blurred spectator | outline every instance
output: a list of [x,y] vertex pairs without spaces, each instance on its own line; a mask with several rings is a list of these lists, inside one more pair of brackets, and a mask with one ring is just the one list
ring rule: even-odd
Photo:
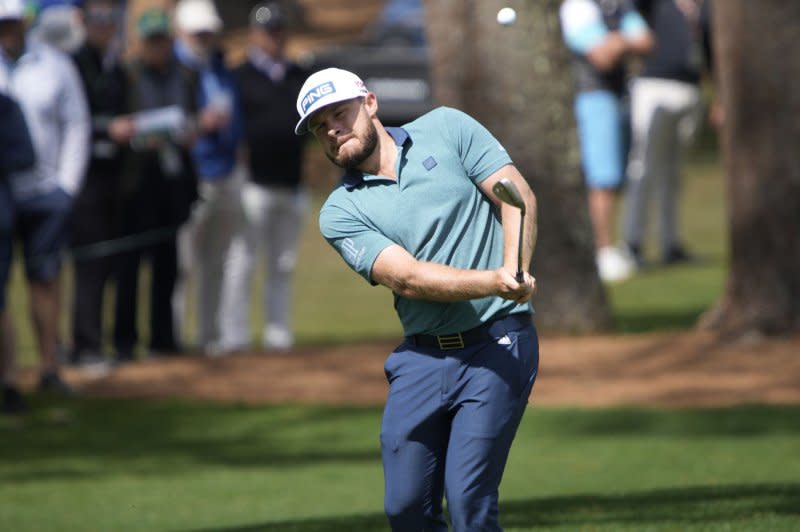
[[4,0],[0,6],[0,89],[8,92],[18,101],[27,122],[38,162],[32,169],[12,173],[9,178],[16,211],[16,232],[20,237],[24,251],[34,329],[38,343],[41,359],[40,388],[51,391],[68,392],[69,388],[59,375],[57,354],[60,305],[59,277],[62,251],[67,242],[67,224],[74,197],[80,188],[88,160],[90,121],[87,106],[78,73],[67,56],[41,43],[25,42],[24,6],[22,0]]
[[655,195],[658,202],[659,230],[662,262],[668,265],[692,260],[679,237],[678,207],[681,168],[686,150],[697,129],[702,113],[700,82],[705,66],[710,63],[706,46],[709,24],[708,2],[700,0],[637,0],[651,25],[655,36],[655,47],[645,64],[642,74],[631,85],[631,113],[633,140],[628,169],[629,182],[627,186],[623,226],[624,238],[630,252],[640,266],[644,263],[642,245],[646,234],[648,206],[651,196]]
[[197,281],[198,344],[201,349],[210,353],[235,349],[241,346],[230,345],[226,339],[230,334],[224,328],[229,321],[220,313],[221,301],[229,297],[224,293],[225,279],[230,273],[228,266],[232,240],[242,222],[241,189],[244,179],[237,157],[242,139],[242,126],[239,98],[232,72],[225,66],[223,54],[216,41],[222,22],[211,0],[180,0],[176,6],[175,19],[178,35],[175,44],[175,53],[181,64],[195,72],[199,80],[196,101],[199,110],[198,121],[199,136],[192,152],[199,179],[198,189],[200,200],[195,206],[188,223],[179,233],[179,255],[180,273],[174,301],[179,327],[184,328],[187,314],[184,309],[186,303],[188,278],[195,277]]
[[85,0],[31,0],[40,13],[51,8],[65,5],[80,8],[85,4]]
[[196,197],[196,177],[190,155],[190,119],[195,111],[196,76],[179,64],[174,55],[169,19],[166,11],[155,8],[142,12],[135,25],[141,41],[138,57],[134,57],[128,69],[129,85],[129,108],[133,115],[135,133],[132,142],[131,166],[123,178],[119,211],[121,219],[121,234],[139,247],[118,256],[114,341],[118,362],[133,360],[138,339],[136,323],[137,311],[139,268],[142,258],[149,257],[151,266],[150,287],[150,329],[149,348],[152,354],[173,354],[179,351],[174,332],[174,317],[171,299],[177,275],[177,228],[188,219],[191,206]]
[[653,46],[651,34],[645,22],[629,0],[565,0],[560,6],[560,18],[565,42],[572,53],[578,91],[575,106],[584,172],[589,192],[589,208],[595,236],[597,268],[601,279],[609,282],[625,279],[635,271],[635,265],[624,251],[612,245],[611,231],[616,193],[623,183],[626,163],[626,135],[628,127],[624,101],[626,93],[626,59],[631,55],[647,54]]
[[[13,241],[14,213],[14,205],[7,177],[10,173],[27,169],[33,167],[36,161],[34,149],[23,114],[16,102],[6,94],[0,92],[0,116],[4,117],[0,123],[0,378],[2,378],[2,408],[5,413],[18,413],[26,410],[27,406],[17,386],[15,371],[14,333],[6,309],[6,291],[11,265]],[[4,24],[3,18],[4,12],[0,6],[0,26]]]
[[264,311],[267,318],[263,333],[263,345],[268,349],[287,350],[294,344],[290,320],[292,275],[296,264],[297,244],[308,203],[307,194],[300,185],[304,139],[293,134],[296,119],[294,107],[296,96],[309,73],[285,57],[285,48],[287,40],[286,15],[275,1],[257,4],[251,14],[250,44],[246,62],[236,70],[242,94],[242,105],[246,118],[246,136],[248,145],[250,181],[246,184],[243,198],[247,224],[235,246],[236,268],[240,268],[244,275],[234,278],[239,286],[230,293],[241,294],[242,298],[225,311],[235,320],[238,342],[244,342],[249,336],[248,303],[253,271],[260,251],[264,253],[267,268],[263,299]]
[[[126,114],[128,105],[127,78],[119,57],[118,37],[123,17],[123,11],[117,0],[86,0],[84,13],[87,40],[73,58],[80,73],[92,116],[92,133],[91,158],[84,185],[75,202],[71,223],[70,245],[79,249],[74,261],[74,286],[72,331],[73,343],[71,362],[83,368],[106,370],[108,361],[101,351],[102,315],[105,286],[112,273],[114,259],[110,253],[97,247],[86,247],[110,240],[115,236],[116,202],[119,195],[119,176],[122,171],[125,150],[133,134],[133,120]],[[81,248],[95,251],[82,256]]]
[[30,37],[50,45],[67,54],[73,54],[82,45],[85,38],[85,30],[82,20],[80,5],[84,2],[78,2],[63,0],[53,0],[39,3],[39,10],[33,26],[30,31]]

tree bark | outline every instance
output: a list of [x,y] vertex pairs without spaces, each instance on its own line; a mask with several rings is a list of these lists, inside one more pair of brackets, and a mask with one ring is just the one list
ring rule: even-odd
[[516,24],[505,28],[496,22],[496,14],[506,3],[500,0],[425,0],[426,27],[430,45],[434,93],[438,102],[464,110],[483,123],[507,149],[515,164],[531,185],[537,196],[539,209],[539,241],[531,269],[541,287],[535,299],[537,325],[543,330],[570,333],[595,332],[608,328],[611,320],[605,292],[597,274],[594,258],[594,246],[580,161],[573,107],[574,89],[569,57],[561,38],[558,17],[559,0],[527,0],[515,3],[518,16]]
[[721,139],[730,208],[730,268],[724,292],[718,302],[701,319],[700,326],[727,334],[744,335],[783,334],[800,330],[800,151],[800,40],[800,3],[796,0],[725,0],[714,2],[713,24],[717,77],[725,118]]

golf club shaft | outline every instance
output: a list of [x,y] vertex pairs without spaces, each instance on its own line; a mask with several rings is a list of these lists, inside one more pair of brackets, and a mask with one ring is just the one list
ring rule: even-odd
[[523,248],[524,220],[524,212],[521,212],[520,221],[519,235],[518,246],[518,268],[517,272],[516,277],[517,282],[522,283],[524,280],[524,273],[522,267]]

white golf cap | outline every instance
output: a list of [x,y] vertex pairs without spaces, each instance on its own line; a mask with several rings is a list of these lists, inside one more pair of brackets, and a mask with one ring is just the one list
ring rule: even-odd
[[25,18],[25,14],[26,8],[24,0],[0,0],[0,20],[21,20]]
[[223,24],[214,4],[212,0],[180,0],[175,9],[175,22],[178,30],[186,33],[217,32],[222,28]]
[[368,91],[363,81],[353,73],[342,69],[334,68],[328,68],[317,72],[308,77],[300,90],[297,101],[297,110],[300,117],[295,129],[296,135],[302,135],[308,132],[307,123],[311,115],[322,108],[333,104],[367,95]]

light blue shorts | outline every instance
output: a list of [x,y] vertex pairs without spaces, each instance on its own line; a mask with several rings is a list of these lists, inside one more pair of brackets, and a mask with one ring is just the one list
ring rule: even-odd
[[576,98],[575,107],[583,168],[588,188],[616,189],[623,184],[625,171],[625,162],[627,151],[627,123],[624,107],[617,96],[608,91],[599,90],[579,93]]

